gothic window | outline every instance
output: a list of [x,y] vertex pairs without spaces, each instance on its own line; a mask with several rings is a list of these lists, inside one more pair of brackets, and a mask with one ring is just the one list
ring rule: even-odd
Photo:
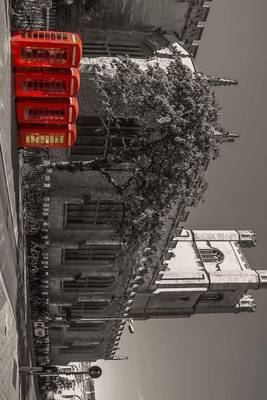
[[88,292],[88,289],[100,289],[98,290],[104,289],[109,287],[114,283],[115,279],[115,277],[111,275],[105,276],[100,276],[94,275],[96,276],[82,277],[82,276],[77,278],[72,281],[64,281],[63,284],[63,291],[66,292]]
[[224,260],[224,255],[220,250],[213,248],[209,248],[205,249],[199,249],[199,253],[203,262],[207,262],[220,263]]
[[210,292],[212,293],[205,293],[200,296],[199,301],[200,302],[218,302],[222,300],[223,300],[224,297],[222,293],[214,293]]
[[111,126],[109,136],[101,129],[102,125],[101,120],[95,117],[90,117],[80,116],[77,122],[77,128],[78,132],[76,142],[71,151],[71,160],[84,160],[99,157],[104,157],[118,150],[123,149],[123,147],[128,145],[137,134],[137,127],[133,120],[131,119],[120,121],[120,127],[115,125]]
[[96,57],[108,57],[125,56],[127,55],[132,58],[147,58],[154,55],[154,51],[151,46],[149,46],[145,43],[137,41],[124,41],[106,40],[92,40],[88,42],[83,41],[83,57],[95,58]]
[[83,345],[73,345],[68,348],[63,349],[62,351],[65,353],[70,353],[83,352],[87,352],[94,351],[98,345],[94,344],[87,344]]
[[71,326],[70,326],[69,330],[74,331],[89,331],[87,332],[93,331],[97,331],[103,329],[104,325],[105,325],[104,322],[96,321],[86,321],[82,322],[82,321],[80,322],[71,322]]
[[85,204],[66,204],[65,225],[66,228],[75,229],[88,229],[96,227],[99,227],[103,229],[111,229],[114,222],[122,220],[123,214],[123,203],[110,200],[92,200],[94,201],[89,201]]
[[109,304],[109,301],[101,300],[103,301],[79,301],[71,306],[69,308],[71,315],[75,317],[80,316],[80,317],[87,314],[96,313],[100,312],[106,308]]
[[64,262],[68,264],[81,264],[85,263],[86,264],[92,261],[99,261],[103,263],[111,261],[115,259],[118,253],[119,249],[119,245],[93,245],[89,246],[84,246],[77,249],[64,249]]

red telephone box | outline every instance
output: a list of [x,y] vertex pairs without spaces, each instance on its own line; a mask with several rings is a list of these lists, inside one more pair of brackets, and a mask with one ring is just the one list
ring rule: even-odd
[[30,98],[18,98],[16,103],[17,119],[18,123],[22,123],[53,124],[65,124],[74,123],[78,115],[78,102],[76,97],[71,97],[69,98],[54,99],[48,98],[38,98],[34,99]]
[[70,124],[68,125],[59,126],[57,125],[23,125],[19,126],[18,131],[18,145],[21,147],[38,147],[61,148],[68,148],[73,146],[76,140],[77,133],[75,124]]
[[24,31],[22,32],[18,32],[12,37],[11,42],[13,58],[13,65],[18,66],[33,66],[56,67],[63,67],[67,68],[72,67],[78,67],[82,54],[82,45],[80,37],[77,33],[44,31]]
[[15,88],[17,97],[74,97],[77,95],[80,85],[80,80],[79,71],[77,68],[65,69],[41,69],[43,68],[33,69],[31,68],[26,70],[18,70],[15,74]]

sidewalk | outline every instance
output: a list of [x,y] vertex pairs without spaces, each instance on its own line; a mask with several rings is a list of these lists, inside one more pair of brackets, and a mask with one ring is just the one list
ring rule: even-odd
[[0,386],[1,390],[0,395],[0,400],[18,400],[20,396],[19,383],[18,360],[18,339],[16,327],[16,322],[10,301],[9,301],[5,285],[3,279],[2,274],[0,274]]
[[0,138],[1,154],[3,161],[5,174],[4,174],[10,206],[11,215],[16,245],[18,240],[18,232],[16,210],[16,200],[14,184],[14,160],[16,157],[16,135],[12,134],[11,130],[14,110],[14,98],[12,89],[13,81],[11,63],[10,40],[10,29],[8,13],[8,0],[0,0],[0,33],[1,37],[0,52],[0,115]]
[[16,124],[10,45],[10,26],[8,12],[8,0],[0,0],[0,33],[1,37],[0,48],[0,400],[32,400],[36,399],[35,386],[31,377],[20,378],[19,373],[19,365],[31,365],[31,333],[31,322],[29,318],[27,307],[27,287],[23,237],[23,216],[19,185],[19,161],[17,149]]

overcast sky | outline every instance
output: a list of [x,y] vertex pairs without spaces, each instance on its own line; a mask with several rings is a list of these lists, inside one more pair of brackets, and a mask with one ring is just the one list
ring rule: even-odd
[[[255,268],[267,268],[265,252],[267,245],[267,227],[266,220],[267,198],[266,180],[267,136],[266,127],[267,101],[266,67],[267,69],[266,31],[267,2],[263,0],[215,0],[211,3],[211,9],[196,60],[199,70],[214,75],[238,79],[239,87],[223,88],[217,91],[219,100],[223,107],[223,123],[225,127],[239,133],[241,137],[235,143],[224,146],[221,157],[211,164],[207,175],[209,186],[204,204],[192,210],[186,226],[190,228],[205,229],[252,229],[256,231],[258,242],[257,247],[246,252],[250,263]],[[262,290],[254,293],[257,301],[257,310],[254,314],[194,316],[188,319],[150,321],[135,323],[135,335],[130,335],[125,331],[121,345],[120,354],[128,354],[131,360],[102,362],[103,376],[96,382],[97,400],[233,400],[266,400],[267,386],[266,372],[267,368],[267,291]]]

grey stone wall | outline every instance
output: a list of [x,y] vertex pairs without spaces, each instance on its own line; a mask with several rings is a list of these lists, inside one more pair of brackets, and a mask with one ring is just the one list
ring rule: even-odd
[[[80,171],[72,172],[54,169],[51,178],[49,226],[49,283],[50,315],[55,319],[51,322],[49,333],[51,344],[51,361],[58,364],[74,361],[95,360],[99,358],[110,358],[110,354],[114,354],[114,343],[118,342],[118,336],[122,330],[120,321],[105,321],[100,330],[74,331],[70,322],[78,316],[72,315],[68,320],[66,310],[82,302],[97,302],[106,301],[106,306],[102,309],[83,310],[79,318],[110,318],[127,316],[128,302],[128,291],[137,286],[131,268],[118,266],[110,260],[100,261],[90,260],[86,262],[76,263],[65,262],[65,254],[68,249],[82,249],[94,246],[111,246],[120,244],[120,238],[112,226],[106,227],[96,226],[83,228],[66,226],[66,211],[68,204],[82,205],[89,201],[121,201],[121,197],[113,186],[108,182],[106,177],[99,171]],[[154,56],[150,62],[159,61],[163,66],[168,64],[173,55],[172,43],[157,31],[120,31],[113,29],[103,31],[98,29],[92,30],[85,26],[81,30],[83,37],[87,40],[121,40],[122,44],[133,40],[145,45],[149,55]],[[179,232],[187,214],[184,204],[176,204],[164,220],[165,229],[162,238],[157,245],[157,250],[151,259],[151,265],[144,278],[143,290],[153,290],[157,274],[161,267],[167,250],[173,236]],[[95,82],[95,75],[96,71],[91,65],[107,63],[107,73],[112,73],[112,68],[108,67],[111,57],[97,57],[93,59],[83,60],[81,68],[81,88],[79,94],[79,115],[83,117],[101,115],[101,108],[98,99]],[[95,288],[77,292],[67,293],[63,290],[65,281],[72,281],[80,274],[84,277],[96,276],[100,278],[110,274],[114,276],[115,280],[113,284],[108,287],[100,289]],[[129,174],[126,170],[109,171],[113,178],[119,185],[123,185],[129,178]],[[52,161],[70,160],[70,151],[64,149],[51,152]],[[147,59],[136,59],[141,66],[145,67]],[[80,342],[82,347],[86,345],[91,350],[77,350]],[[168,35],[172,40],[176,37]]]

